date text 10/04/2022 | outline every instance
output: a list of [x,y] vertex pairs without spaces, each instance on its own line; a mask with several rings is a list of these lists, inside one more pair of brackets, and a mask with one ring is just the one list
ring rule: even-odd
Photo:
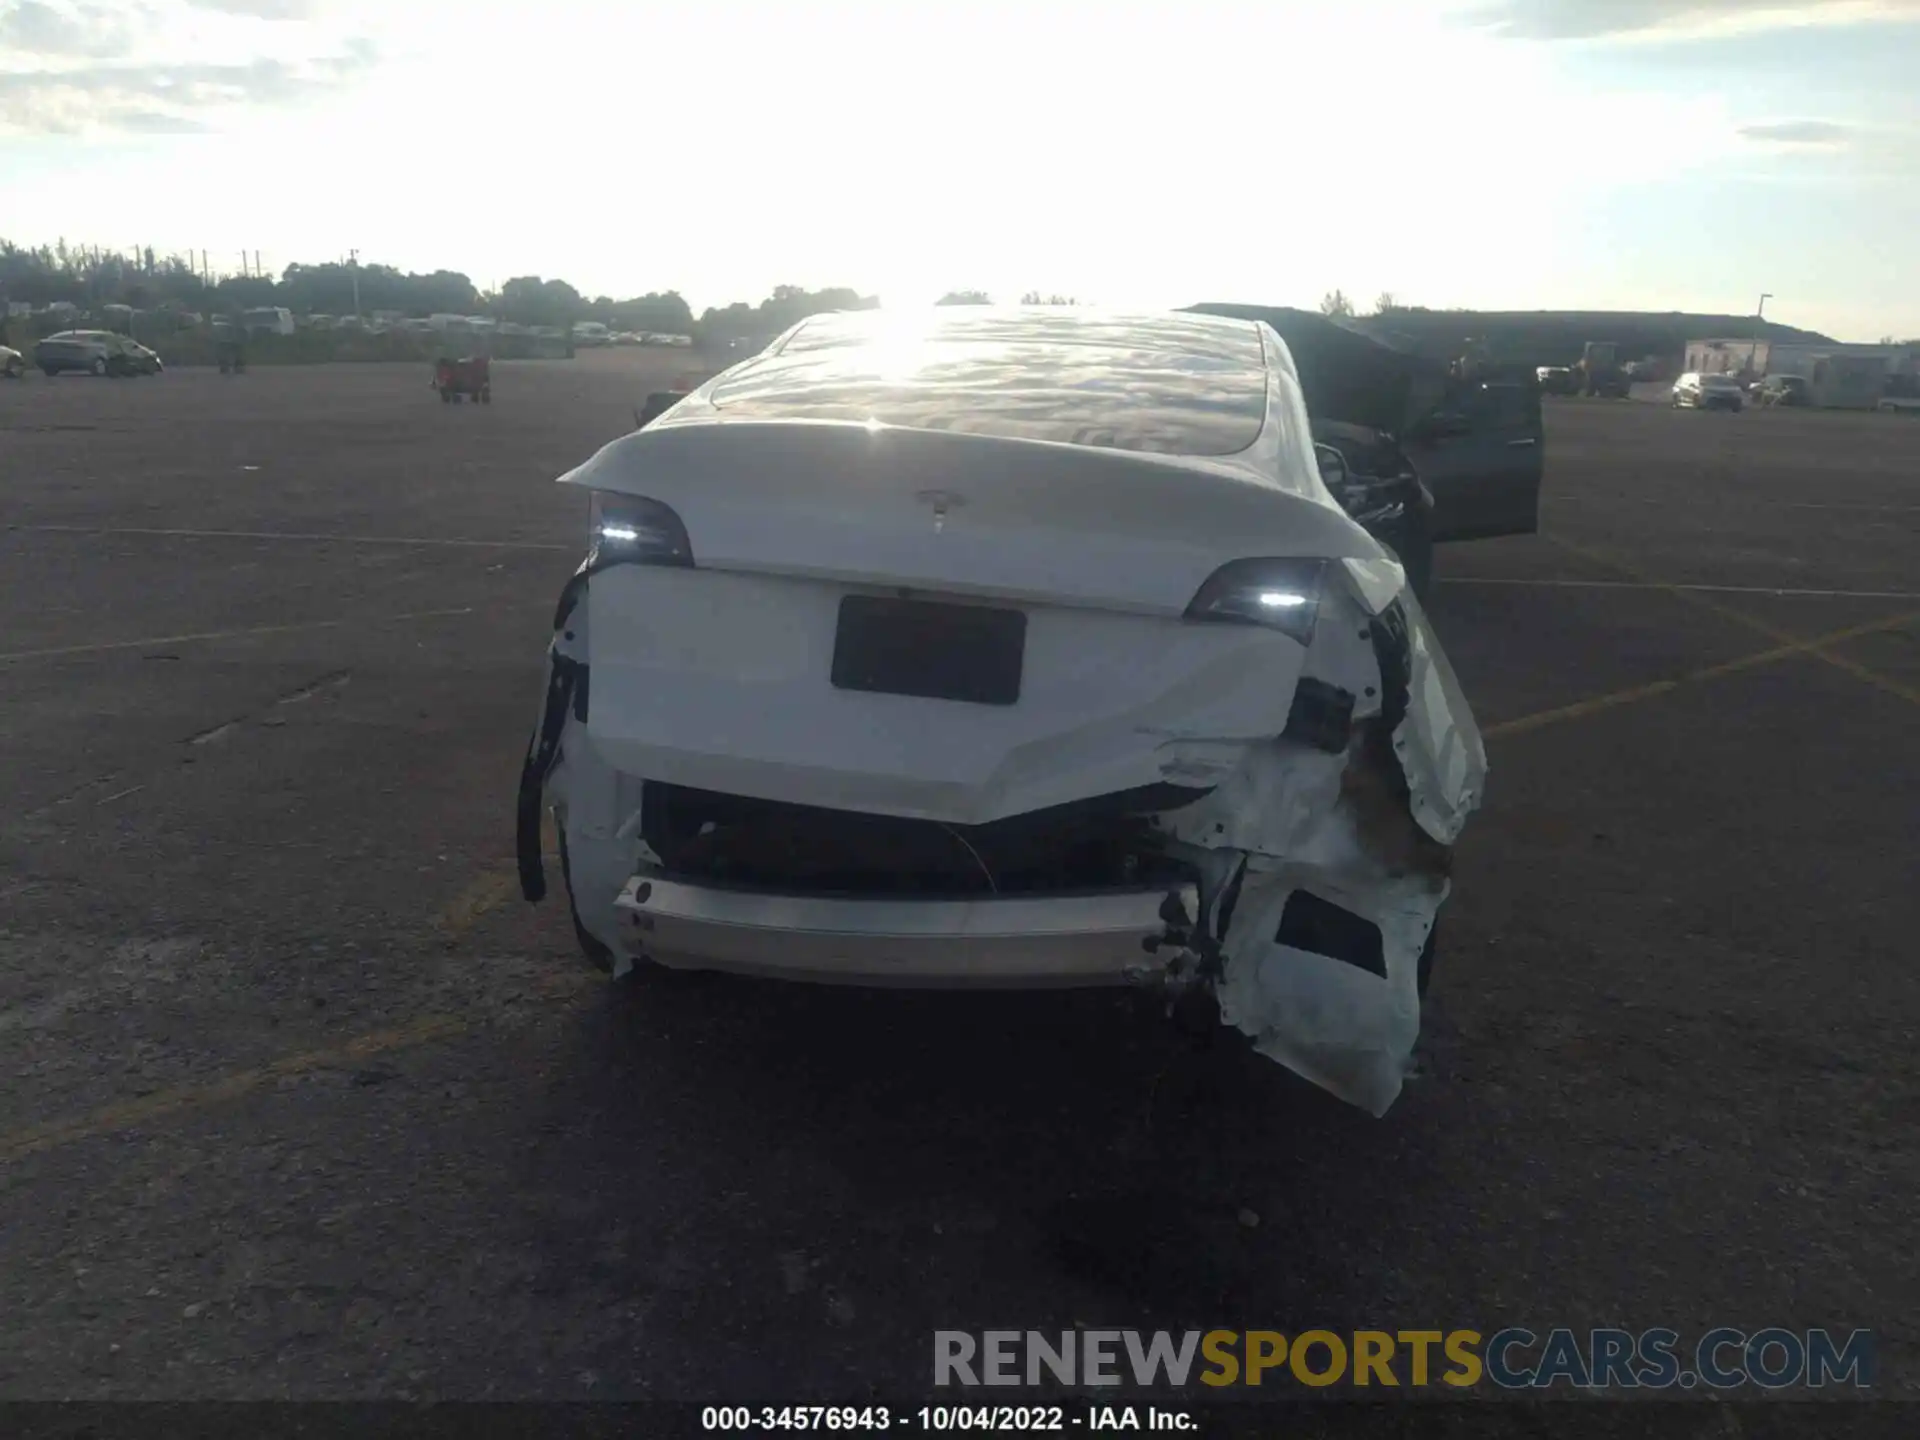
[[1149,1405],[1073,1405],[1031,1405],[931,1405],[897,1412],[885,1406],[780,1406],[776,1407],[710,1406],[701,1409],[701,1426],[708,1431],[761,1432],[783,1430],[989,1432],[1144,1431],[1176,1433],[1197,1431],[1199,1421],[1187,1410]]

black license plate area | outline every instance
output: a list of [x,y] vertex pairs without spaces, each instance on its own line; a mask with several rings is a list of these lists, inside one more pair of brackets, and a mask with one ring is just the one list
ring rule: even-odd
[[1017,703],[1021,687],[1027,615],[1017,610],[850,594],[840,601],[830,683],[841,689],[1004,706]]

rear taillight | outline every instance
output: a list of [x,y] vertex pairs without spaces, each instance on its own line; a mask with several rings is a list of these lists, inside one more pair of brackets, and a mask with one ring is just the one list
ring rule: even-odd
[[1237,560],[1221,567],[1204,584],[1186,611],[1187,619],[1258,624],[1281,631],[1305,646],[1311,643],[1314,630],[1326,561],[1321,559],[1280,558],[1252,559]]
[[685,526],[671,507],[650,498],[594,492],[590,503],[589,564],[595,568],[616,563],[636,563],[690,567],[694,562]]

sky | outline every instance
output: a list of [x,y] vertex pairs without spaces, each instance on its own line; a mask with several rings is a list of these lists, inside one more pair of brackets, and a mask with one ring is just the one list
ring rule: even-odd
[[677,288],[698,309],[764,297],[777,284],[852,286],[898,305],[974,288],[1011,300],[1030,288],[1128,308],[1220,301],[1311,306],[1337,287],[1365,311],[1381,293],[1429,307],[1686,310],[1749,315],[1767,291],[1767,317],[1858,341],[1920,333],[1920,0],[1239,0],[1022,1],[641,0],[0,0],[0,239],[205,252],[215,269],[344,259],[464,271],[484,288],[525,273],[566,279],[591,296]]

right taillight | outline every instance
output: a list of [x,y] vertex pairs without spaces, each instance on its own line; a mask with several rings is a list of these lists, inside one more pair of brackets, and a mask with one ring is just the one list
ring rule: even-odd
[[1186,611],[1187,619],[1257,624],[1281,631],[1305,646],[1311,644],[1326,563],[1323,559],[1278,558],[1231,561],[1215,572],[1203,585]]

